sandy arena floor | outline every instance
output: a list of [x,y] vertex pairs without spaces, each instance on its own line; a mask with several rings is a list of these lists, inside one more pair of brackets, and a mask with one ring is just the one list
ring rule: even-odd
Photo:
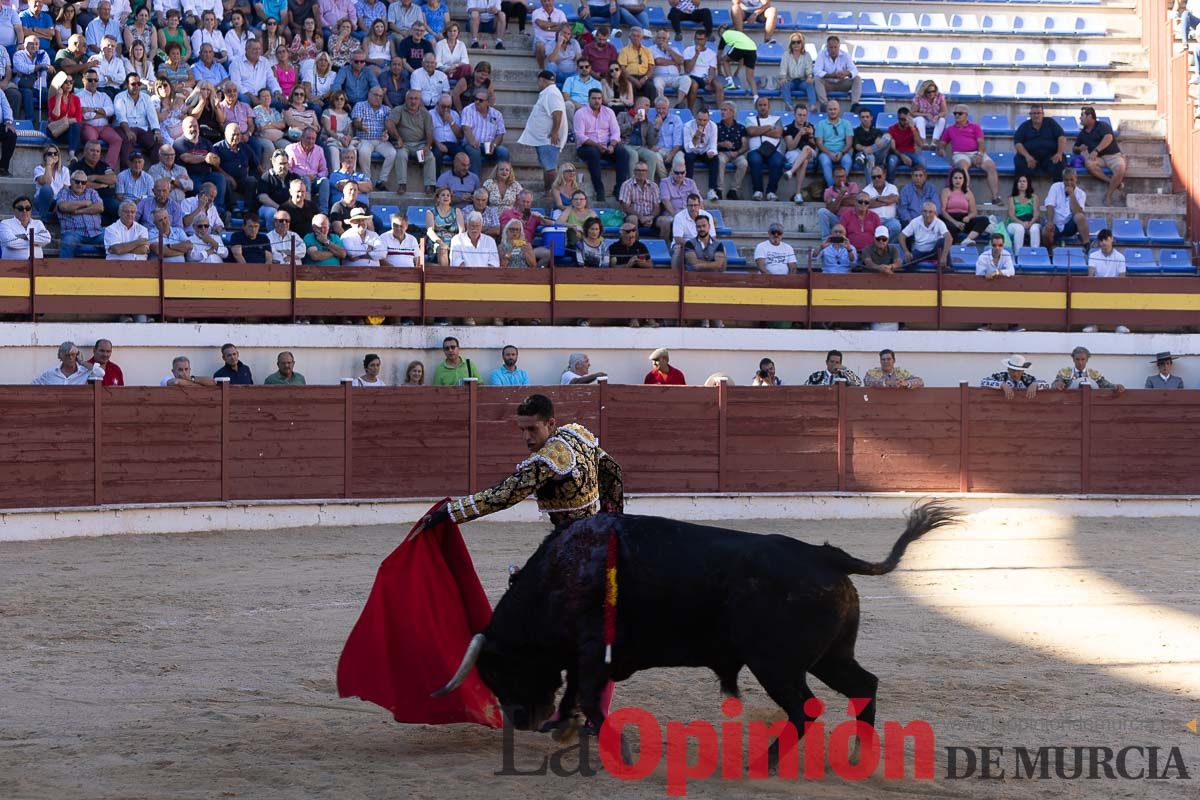
[[[336,698],[334,675],[338,654],[370,587],[378,564],[402,535],[399,526],[261,533],[114,537],[0,545],[0,798],[307,798],[664,797],[665,769],[634,785],[610,777],[495,777],[501,766],[501,733],[472,726],[399,726],[377,706]],[[788,795],[822,798],[991,797],[1003,798],[1194,797],[1200,774],[1200,737],[1184,727],[1200,713],[1200,602],[1195,521],[1029,518],[985,514],[913,545],[899,571],[884,578],[855,578],[865,609],[859,660],[880,677],[880,720],[929,720],[936,731],[939,756],[935,781],[799,782],[692,782],[689,797]],[[943,747],[954,745],[1028,746],[1135,744],[1179,747],[1193,780],[947,780]],[[647,707],[665,720],[720,719],[716,680],[705,671],[663,670],[639,674],[618,688],[617,702]],[[484,584],[494,601],[507,580],[507,564],[523,562],[546,530],[540,526],[478,523],[464,530]],[[731,526],[835,542],[860,557],[882,558],[902,527],[899,520],[859,522],[749,521]],[[516,766],[528,770],[555,748],[545,735],[517,734]],[[742,672],[748,719],[772,719],[779,713],[751,676]],[[844,719],[845,701],[814,680],[813,687],[830,705],[830,726]]]

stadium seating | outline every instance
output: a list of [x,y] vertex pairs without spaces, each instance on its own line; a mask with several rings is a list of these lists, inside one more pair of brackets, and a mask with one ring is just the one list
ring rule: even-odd
[[1136,245],[1149,243],[1149,239],[1143,231],[1140,220],[1133,218],[1126,219],[1114,219],[1112,227],[1115,242],[1121,245]]
[[1185,240],[1179,233],[1175,221],[1171,219],[1150,219],[1147,224],[1147,235],[1151,244],[1160,245],[1168,245],[1183,244]]

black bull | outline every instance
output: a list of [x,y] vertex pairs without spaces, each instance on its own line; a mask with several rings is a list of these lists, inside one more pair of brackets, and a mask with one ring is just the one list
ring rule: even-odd
[[[800,732],[804,730],[804,701],[813,696],[806,682],[807,672],[846,697],[870,698],[857,719],[874,725],[878,679],[854,659],[860,615],[857,591],[847,575],[884,575],[895,569],[908,545],[933,529],[956,522],[956,512],[939,502],[928,502],[911,510],[904,530],[884,562],[865,562],[828,543],[818,547],[781,535],[760,535],[652,517],[602,514],[577,523],[542,544],[501,599],[487,628],[473,639],[458,673],[439,694],[455,689],[475,665],[516,729],[534,728],[550,716],[563,671],[567,672],[567,687],[560,708],[564,719],[574,711],[576,698],[593,731],[602,725],[601,694],[608,680],[621,681],[640,670],[658,667],[707,667],[717,674],[723,693],[736,697],[738,673],[747,666]],[[606,547],[611,530],[619,536],[617,625],[611,664],[605,664],[603,635]]]

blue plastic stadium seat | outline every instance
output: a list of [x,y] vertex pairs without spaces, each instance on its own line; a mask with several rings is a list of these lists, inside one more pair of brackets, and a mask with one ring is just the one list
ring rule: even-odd
[[876,127],[877,127],[885,131],[893,125],[897,123],[897,115],[893,112],[885,112],[881,114],[878,114],[875,121]]
[[1096,217],[1088,217],[1088,225],[1091,235],[1094,236],[1100,231],[1108,227],[1105,217]]
[[1078,118],[1070,116],[1053,116],[1052,118],[1062,127],[1065,134],[1072,137],[1077,136],[1081,128]]
[[965,267],[973,271],[979,254],[977,246],[970,244],[960,244],[952,247],[951,252],[951,265],[957,269]]
[[713,23],[714,27],[718,27],[722,25],[732,26],[732,20],[730,12],[728,8],[714,8],[712,12]]
[[892,12],[888,17],[888,28],[894,32],[922,32],[916,14],[911,12]]
[[1122,245],[1135,245],[1148,243],[1149,239],[1142,229],[1141,221],[1136,218],[1121,218],[1113,220],[1112,230],[1115,241]]
[[858,23],[858,27],[860,31],[868,31],[875,32],[887,29],[888,25],[886,15],[882,12],[863,12],[859,14]]
[[567,21],[572,24],[580,20],[579,18],[577,6],[574,4],[559,2],[555,4],[557,9],[562,11],[566,17]]
[[732,228],[725,223],[721,210],[716,208],[705,209],[711,216],[715,225],[714,235],[719,237],[732,235]]
[[778,11],[776,26],[777,30],[783,30],[790,31],[796,28],[791,11]]
[[829,11],[826,16],[824,28],[831,31],[849,31],[856,30],[857,26],[856,19],[856,12]]
[[1009,175],[1015,173],[1014,152],[988,152],[996,165],[997,173],[1003,175]]
[[1136,265],[1141,266],[1152,265],[1157,272],[1158,263],[1153,252],[1150,248],[1125,248],[1122,252],[1125,257],[1127,266],[1131,266]]
[[1017,257],[1017,263],[1023,269],[1048,269],[1053,265],[1045,248],[1039,246],[1037,247],[1023,247],[1018,250]]
[[922,32],[939,33],[948,33],[952,30],[950,24],[945,14],[936,13],[932,14],[928,13],[922,13],[919,18],[919,28]]
[[1014,132],[1014,128],[1009,122],[1007,115],[1002,115],[990,114],[981,116],[979,123],[985,135],[993,136],[1012,135]]
[[44,131],[35,128],[31,120],[14,120],[13,124],[18,143],[29,145],[36,145],[40,146],[48,143],[50,139]]
[[758,61],[775,64],[780,62],[784,53],[784,46],[777,41],[771,43],[759,45],[758,50]]
[[745,266],[747,263],[746,259],[739,254],[736,247],[733,242],[726,240],[721,243],[725,253],[727,266]]
[[1150,219],[1147,224],[1147,236],[1151,244],[1161,245],[1184,244],[1184,238],[1179,234],[1175,220],[1171,219]]
[[873,78],[863,78],[862,85],[861,97],[864,102],[874,99],[879,100],[881,96],[879,91],[877,81]]
[[648,237],[641,240],[645,243],[650,254],[651,258],[653,264],[665,266],[671,264],[671,255],[669,250],[667,244],[657,237]]
[[652,28],[669,27],[669,21],[667,17],[665,8],[660,6],[650,6],[646,8],[649,20]]
[[426,212],[432,210],[432,207],[416,205],[407,207],[406,216],[409,225],[424,229],[425,225],[425,216]]
[[1072,272],[1078,271],[1081,266],[1085,272],[1086,270],[1087,259],[1086,255],[1081,247],[1069,247],[1061,246],[1055,248],[1052,258],[1056,271],[1062,271],[1069,265]]
[[1159,251],[1159,261],[1162,272],[1169,274],[1195,274],[1195,269],[1193,265],[1190,252],[1184,249],[1164,249]]
[[885,78],[883,82],[882,98],[886,99],[899,100],[911,100],[914,94],[913,88],[907,81],[898,79],[889,78]]
[[372,207],[371,210],[375,223],[375,232],[381,234],[391,229],[391,215],[400,211],[399,205],[378,205]]
[[824,22],[823,16],[820,12],[796,11],[793,18],[793,24],[796,29],[809,31],[820,30],[823,28]]

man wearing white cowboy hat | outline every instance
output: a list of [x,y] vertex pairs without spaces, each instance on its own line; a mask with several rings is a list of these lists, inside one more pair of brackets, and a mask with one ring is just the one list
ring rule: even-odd
[[346,252],[344,266],[361,266],[378,267],[381,259],[388,253],[386,247],[380,240],[380,236],[367,228],[367,221],[371,219],[370,213],[363,208],[355,207],[349,217],[349,227],[341,234],[342,244]]
[[1002,390],[1006,399],[1012,399],[1016,388],[1024,389],[1027,398],[1031,399],[1035,397],[1039,388],[1048,388],[1046,383],[1038,380],[1031,374],[1025,371],[1032,365],[1023,355],[1013,354],[1003,362],[1005,370],[991,374],[983,379],[980,385],[984,388],[996,388]]
[[1172,374],[1174,356],[1168,351],[1157,353],[1155,358],[1150,362],[1155,364],[1157,368],[1157,374],[1147,377],[1144,388],[1149,389],[1184,389],[1184,384],[1181,378]]

